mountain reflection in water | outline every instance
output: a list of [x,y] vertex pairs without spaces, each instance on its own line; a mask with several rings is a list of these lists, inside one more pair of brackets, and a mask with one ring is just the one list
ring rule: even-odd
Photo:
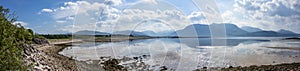
[[[198,38],[160,38],[152,39],[138,40],[118,42],[107,42],[103,43],[97,42],[96,43],[90,42],[82,43],[77,46],[72,46],[67,48],[63,50],[60,54],[70,57],[72,57],[79,62],[91,60],[100,60],[101,57],[105,57],[109,56],[114,58],[131,57],[141,56],[146,55],[150,55],[146,58],[143,58],[143,61],[151,66],[166,66],[173,69],[179,70],[193,70],[197,68],[208,67],[217,67],[240,66],[259,65],[272,64],[285,63],[300,62],[300,50],[285,49],[281,49],[267,48],[268,47],[283,47],[296,48],[300,48],[299,41],[282,41],[280,37],[274,37],[270,38],[264,37],[256,37],[254,38],[228,38],[224,39]],[[225,42],[220,42],[221,44],[219,45],[218,41],[227,41]],[[129,62],[123,62],[124,65]]]

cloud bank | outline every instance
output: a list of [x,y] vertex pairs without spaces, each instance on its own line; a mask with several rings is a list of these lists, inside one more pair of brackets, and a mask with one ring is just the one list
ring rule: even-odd
[[[127,30],[133,30],[137,27],[142,28],[151,28],[154,30],[148,29],[136,29],[136,30],[145,31],[149,30],[154,31],[178,30],[183,28],[190,24],[199,23],[207,24],[214,23],[214,21],[207,21],[207,19],[218,19],[217,22],[221,22],[220,21],[222,17],[222,22],[235,24],[241,27],[244,26],[248,26],[257,27],[266,30],[272,30],[276,31],[280,29],[285,29],[290,30],[294,32],[300,33],[300,28],[296,26],[300,26],[300,1],[296,0],[268,0],[262,1],[252,0],[236,0],[231,2],[234,4],[229,4],[226,2],[216,1],[216,3],[219,7],[220,13],[218,17],[208,12],[200,11],[194,11],[185,15],[183,14],[181,10],[171,4],[164,2],[153,0],[145,0],[129,2],[126,0],[89,0],[85,1],[75,1],[65,2],[60,6],[51,9],[47,8],[42,9],[38,14],[50,14],[57,24],[67,24],[59,28],[59,30],[74,32],[81,30],[96,30],[98,31],[109,32]],[[211,9],[214,11],[218,11],[208,7],[202,7],[206,9]],[[162,27],[152,27],[160,25]],[[167,29],[162,29],[160,28],[169,28]],[[229,7],[223,7],[227,5]],[[151,23],[155,23],[152,26]]]

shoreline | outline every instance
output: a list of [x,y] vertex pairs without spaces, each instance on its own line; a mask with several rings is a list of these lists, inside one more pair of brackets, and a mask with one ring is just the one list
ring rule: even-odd
[[[70,38],[69,40],[59,41],[53,41],[46,45],[42,45],[34,46],[34,48],[40,51],[41,51],[41,56],[45,56],[46,57],[42,60],[50,60],[46,62],[43,62],[48,64],[50,68],[48,69],[48,70],[68,70],[77,71],[79,70],[76,64],[76,60],[73,59],[69,57],[64,56],[58,53],[69,46],[71,45],[67,45],[75,41],[72,41]],[[201,70],[219,70],[226,71],[243,70],[300,70],[300,62],[296,62],[294,63],[284,63],[273,65],[259,65],[261,66],[254,65],[242,67],[241,66],[235,67],[230,66],[230,67],[212,68],[204,68],[196,69],[196,71]],[[60,43],[58,44],[52,44],[54,43]],[[104,41],[99,41],[102,42],[106,42]],[[55,40],[59,40],[61,39],[57,39]],[[50,67],[54,67],[55,68],[52,68]],[[104,39],[107,40],[109,39]],[[76,42],[78,42],[77,40]],[[112,59],[114,59],[113,57]]]
[[[66,48],[68,46],[59,46],[55,44],[53,44],[53,42],[48,43],[50,44],[35,44],[27,45],[24,50],[25,56],[24,61],[26,66],[27,65],[32,66],[28,68],[28,70],[43,71],[48,70],[53,71],[51,70],[68,71],[78,71],[77,66],[74,59],[64,56],[59,54],[59,52]],[[67,41],[68,42],[73,42],[71,41]],[[67,42],[65,41],[63,41],[63,42]],[[54,42],[57,43],[59,42]],[[64,44],[66,43],[61,43]]]
[[300,62],[296,62],[292,63],[284,63],[272,65],[254,65],[246,66],[242,67],[242,66],[233,67],[231,66],[219,69],[215,68],[208,68],[208,69],[206,68],[196,69],[196,71],[201,71],[214,70],[229,71],[296,71],[300,70]]

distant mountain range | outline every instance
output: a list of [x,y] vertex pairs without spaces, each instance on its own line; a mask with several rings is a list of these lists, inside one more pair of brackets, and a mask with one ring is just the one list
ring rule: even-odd
[[77,35],[112,35],[110,33],[104,32],[95,31],[85,30],[81,30],[83,31],[79,31],[72,34]]
[[[212,34],[210,30],[218,31],[213,35],[221,35],[222,33],[225,34],[225,32],[227,36],[239,36],[249,33],[246,31],[241,29],[235,25],[233,24],[213,24],[209,25],[199,24],[194,24],[189,26],[188,26],[185,28],[181,30],[178,30],[177,33],[176,31],[177,35],[185,37],[196,37],[194,36],[203,37],[208,37],[212,35],[210,34]],[[226,31],[222,31],[224,30],[226,29]]]
[[124,30],[126,31],[121,31],[113,32],[112,35],[122,35],[135,36],[148,36],[146,33],[134,31],[128,30]]
[[[267,36],[273,37],[280,36],[300,36],[300,34],[295,33],[287,30],[282,29],[278,31],[268,31],[253,27],[247,26],[243,26],[245,27],[240,28],[237,26],[233,24],[229,23],[223,23],[221,24],[213,24],[209,25],[199,24],[195,24],[188,26],[185,28],[176,32],[179,36],[190,37],[194,37],[194,35],[198,36],[199,37],[207,37],[211,36],[211,31],[209,30],[214,30],[215,33],[223,33],[222,32],[225,28],[227,30],[222,34],[226,33],[226,36],[248,36],[246,37],[258,36],[262,37]],[[219,32],[220,30],[221,32]],[[217,34],[213,34],[215,35]]]
[[[151,31],[144,31],[140,32],[129,30],[113,32],[113,33],[100,32],[96,31],[89,31],[85,30],[76,32],[75,34],[78,35],[121,35],[140,36],[155,36],[153,37],[162,36],[171,36],[188,37],[210,37],[212,33],[211,34],[211,30],[214,31],[213,35],[224,34],[225,32],[226,36],[238,36],[253,37],[251,36],[260,37],[267,37],[286,36],[300,36],[300,34],[295,33],[291,31],[282,29],[278,31],[268,31],[253,27],[247,26],[242,27],[240,28],[237,26],[233,24],[229,23],[223,23],[221,24],[213,24],[209,25],[203,24],[193,24],[188,26],[183,29],[175,31],[170,31],[158,32],[158,33]],[[226,29],[226,31],[222,31]]]
[[240,28],[250,33],[254,32],[263,31],[262,29],[252,27],[248,26],[244,26]]
[[155,36],[153,37],[160,36],[171,36],[171,32],[172,33],[175,31],[170,32],[172,31],[158,32],[158,33],[151,31],[144,31],[140,32],[136,31],[127,30],[125,31],[117,31],[112,33],[112,35],[123,35],[138,36]]

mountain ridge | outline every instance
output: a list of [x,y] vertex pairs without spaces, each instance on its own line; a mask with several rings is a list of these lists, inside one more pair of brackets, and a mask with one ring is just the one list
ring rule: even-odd
[[[230,23],[214,23],[209,25],[205,24],[193,24],[189,25],[182,29],[175,31],[156,32],[150,31],[144,31],[140,32],[132,30],[117,31],[112,33],[103,32],[95,31],[91,31],[85,30],[76,32],[75,34],[96,35],[120,35],[139,36],[150,36],[154,37],[165,36],[169,36],[188,37],[209,37],[212,35],[210,34],[219,35],[224,35],[225,32],[226,36],[234,36],[241,37],[239,36],[253,37],[262,36],[260,37],[268,36],[266,37],[287,36],[300,36],[300,34],[287,30],[283,29],[281,29],[277,31],[271,31],[263,30],[259,28],[247,26],[239,27],[237,25]],[[227,30],[223,32],[217,30]],[[212,33],[211,30],[215,32]]]

